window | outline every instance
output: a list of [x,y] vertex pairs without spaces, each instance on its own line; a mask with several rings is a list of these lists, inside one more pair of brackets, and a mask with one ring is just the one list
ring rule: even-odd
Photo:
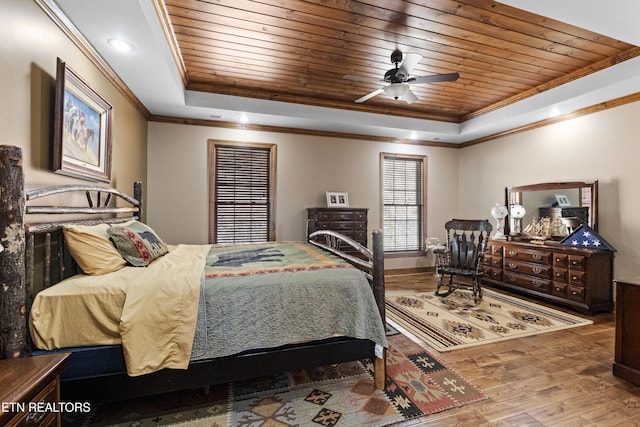
[[422,251],[423,247],[424,209],[424,184],[426,157],[422,156],[417,156],[382,153],[381,157],[382,163],[382,182],[384,247],[385,253]]
[[275,198],[274,183],[276,146],[272,144],[256,144],[209,141],[209,198],[210,202],[209,219],[209,241],[215,243],[243,243],[262,242],[275,240],[274,202]]

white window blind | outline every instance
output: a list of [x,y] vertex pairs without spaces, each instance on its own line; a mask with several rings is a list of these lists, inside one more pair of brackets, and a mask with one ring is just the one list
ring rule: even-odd
[[270,188],[271,154],[269,148],[241,146],[215,145],[215,192],[214,197],[215,243],[240,243],[263,242],[270,240],[270,225],[271,199]]
[[422,249],[424,194],[423,158],[412,158],[400,156],[384,155],[383,160],[383,216],[384,248],[386,253],[395,252],[418,251]]

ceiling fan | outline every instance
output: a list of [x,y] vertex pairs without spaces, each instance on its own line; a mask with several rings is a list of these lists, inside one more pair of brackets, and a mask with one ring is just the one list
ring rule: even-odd
[[[440,82],[448,82],[455,81],[460,77],[457,72],[445,74],[440,74],[427,76],[411,77],[411,72],[414,67],[422,57],[419,53],[410,52],[403,56],[402,52],[396,48],[391,55],[391,62],[396,66],[385,73],[384,78],[381,82],[388,84],[356,100],[355,103],[361,103],[366,101],[379,94],[383,93],[397,100],[401,100],[410,104],[415,102],[419,99],[410,89],[410,85]],[[350,75],[344,77],[354,79]]]

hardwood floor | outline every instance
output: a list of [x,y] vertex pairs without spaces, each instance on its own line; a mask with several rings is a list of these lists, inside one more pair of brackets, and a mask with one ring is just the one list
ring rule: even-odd
[[[484,401],[415,420],[401,423],[397,426],[596,426],[640,426],[640,388],[614,376],[611,371],[614,357],[615,318],[613,313],[602,313],[591,317],[593,325],[464,349],[441,353],[433,350],[434,354],[485,392],[490,398]],[[403,291],[435,291],[436,281],[431,273],[386,276],[387,294]]]

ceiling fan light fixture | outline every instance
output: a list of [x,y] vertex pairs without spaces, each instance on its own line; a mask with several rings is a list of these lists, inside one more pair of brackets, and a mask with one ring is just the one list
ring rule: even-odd
[[410,89],[408,84],[404,83],[392,83],[384,88],[384,93],[389,96],[397,100],[403,97]]

